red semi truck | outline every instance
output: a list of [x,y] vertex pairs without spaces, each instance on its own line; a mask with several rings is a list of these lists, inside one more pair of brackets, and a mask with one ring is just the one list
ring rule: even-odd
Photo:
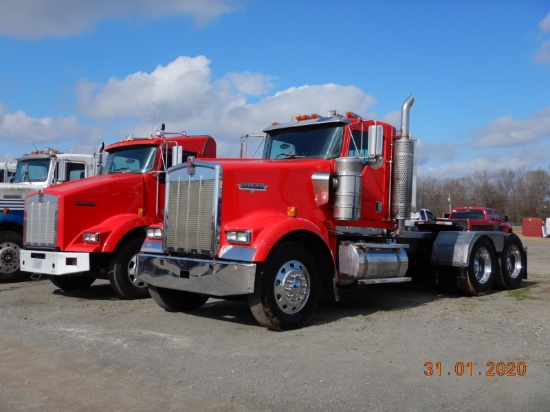
[[188,136],[183,133],[164,133],[164,124],[155,135],[147,138],[135,138],[130,136],[126,140],[106,146],[107,155],[98,176],[47,188],[25,198],[24,247],[20,254],[21,270],[34,273],[48,275],[53,284],[64,290],[76,290],[88,287],[98,278],[107,279],[120,298],[129,299],[148,297],[149,293],[145,284],[136,278],[134,256],[139,251],[145,236],[145,227],[162,221],[165,205],[164,201],[166,168],[186,160],[189,155],[195,158],[216,157],[216,142],[211,136]]
[[151,295],[158,305],[169,311],[187,311],[197,309],[211,297],[246,296],[253,315],[261,325],[274,330],[302,328],[311,320],[321,297],[338,300],[341,288],[403,282],[432,275],[440,288],[460,289],[469,295],[484,295],[495,285],[508,289],[517,287],[526,275],[526,254],[519,237],[499,231],[467,231],[452,222],[427,221],[415,231],[404,230],[406,220],[410,219],[414,166],[415,141],[409,135],[409,111],[415,99],[411,96],[403,103],[400,133],[390,124],[362,118],[355,113],[300,116],[289,123],[275,124],[265,129],[264,159],[221,159],[206,161],[188,158],[187,163],[173,167],[167,173],[167,205],[163,225],[147,228],[147,237],[137,258],[137,278],[148,284]]

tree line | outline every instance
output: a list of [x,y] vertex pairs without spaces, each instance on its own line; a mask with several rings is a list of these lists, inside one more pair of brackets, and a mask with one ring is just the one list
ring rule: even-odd
[[426,176],[417,178],[416,186],[417,210],[424,208],[431,210],[437,218],[449,213],[451,207],[466,206],[482,206],[497,209],[504,216],[508,216],[510,220],[516,224],[521,224],[523,217],[539,217],[545,219],[550,216],[550,172],[541,169],[533,170],[518,169],[520,170],[501,169],[493,171],[479,171],[468,177],[440,179]]

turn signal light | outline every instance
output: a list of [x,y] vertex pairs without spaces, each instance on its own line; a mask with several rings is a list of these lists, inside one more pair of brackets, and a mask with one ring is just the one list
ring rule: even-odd
[[287,208],[287,216],[290,217],[296,217],[297,213],[297,207],[293,206],[291,206]]

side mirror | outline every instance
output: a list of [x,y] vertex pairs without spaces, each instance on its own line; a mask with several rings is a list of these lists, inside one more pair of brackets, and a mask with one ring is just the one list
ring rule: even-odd
[[57,183],[61,183],[67,180],[66,175],[66,165],[64,161],[60,160],[56,162],[54,174],[54,178],[52,183],[56,184]]
[[175,146],[172,150],[172,165],[174,166],[183,163],[183,147],[181,146]]
[[370,159],[374,160],[382,155],[383,143],[383,130],[382,126],[378,125],[371,125],[368,129],[368,153]]
[[504,217],[504,222],[508,222],[509,221],[509,217],[510,216],[506,215]]

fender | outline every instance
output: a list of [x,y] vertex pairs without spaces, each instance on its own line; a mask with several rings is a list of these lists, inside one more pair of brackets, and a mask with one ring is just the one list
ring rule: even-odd
[[11,210],[7,213],[0,213],[0,227],[4,224],[14,224],[20,226],[22,230],[24,220],[23,215],[23,211],[21,210],[17,210],[15,211]]
[[492,242],[497,254],[502,252],[506,235],[504,232],[490,231],[441,231],[438,235],[434,242],[432,252],[431,261],[433,265],[438,265],[462,267],[468,267],[469,263],[470,250],[473,245],[479,238],[484,236],[489,238]]
[[[284,215],[262,214],[262,216],[255,215],[253,219],[247,219],[249,227],[251,221],[258,222],[258,221],[269,222],[267,226],[259,227],[253,225],[253,241],[251,245],[246,247],[235,246],[226,244],[221,248],[219,257],[225,259],[231,259],[238,254],[243,261],[258,262],[264,262],[274,246],[284,237],[298,231],[307,231],[323,241],[329,251],[331,249],[328,240],[328,236],[325,226],[322,231],[319,226],[309,220],[298,218],[292,218]],[[234,222],[226,227],[228,229],[235,227]],[[237,227],[242,228],[247,226],[240,224]]]
[[[100,244],[95,245],[83,242],[82,237],[83,233],[80,233],[77,238],[67,247],[67,251],[84,252],[113,252],[116,248],[120,241],[126,234],[132,230],[140,227],[144,228],[153,224],[159,223],[158,220],[148,217],[138,216],[134,214],[122,214],[112,217],[105,221],[100,225],[90,227],[85,229],[85,232],[98,232],[100,235]],[[143,236],[145,239],[145,230],[143,230]]]

